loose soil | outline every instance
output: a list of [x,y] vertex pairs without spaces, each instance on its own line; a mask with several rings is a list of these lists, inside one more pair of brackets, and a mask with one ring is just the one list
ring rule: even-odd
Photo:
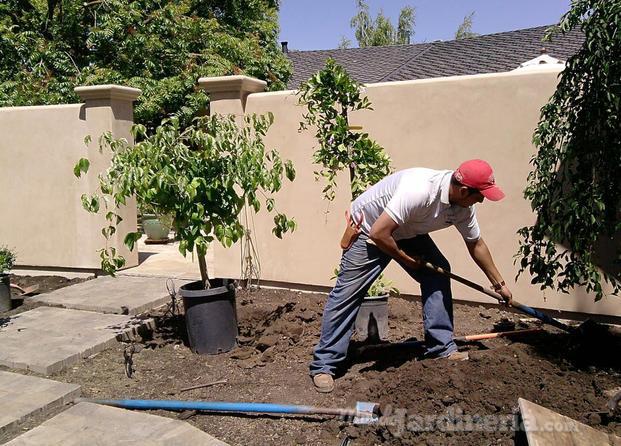
[[32,301],[29,297],[34,295],[46,293],[68,286],[83,282],[90,279],[80,278],[76,278],[70,279],[59,276],[21,276],[10,274],[10,282],[24,288],[37,285],[40,287],[28,296],[21,296],[21,293],[16,290],[11,288],[12,300],[13,306],[12,310],[5,312],[0,312],[0,316],[8,316],[24,312],[42,305],[41,303]]
[[[606,415],[607,391],[621,387],[621,336],[607,333],[584,339],[552,330],[514,340],[500,339],[461,344],[460,350],[469,351],[470,360],[461,362],[442,360],[420,360],[414,350],[388,350],[354,354],[360,343],[352,343],[350,360],[336,381],[336,390],[330,394],[316,394],[308,376],[308,364],[318,338],[325,296],[285,290],[262,289],[253,291],[238,291],[239,347],[229,353],[213,356],[195,355],[188,347],[182,315],[171,315],[170,307],[149,313],[156,319],[157,328],[153,336],[106,350],[50,378],[82,385],[82,396],[89,398],[124,398],[269,402],[334,407],[353,407],[357,401],[373,401],[381,404],[383,415],[378,426],[355,426],[345,420],[321,416],[232,415],[185,412],[149,411],[154,414],[181,419],[232,445],[340,445],[349,436],[352,445],[409,445],[414,444],[447,445],[514,445],[516,435],[513,429],[518,397],[522,397],[606,432],[621,435],[621,417]],[[520,316],[494,307],[472,306],[455,303],[456,335],[491,332],[496,325],[508,319],[521,329]],[[419,301],[390,298],[389,338],[391,342],[422,338],[421,306]],[[186,391],[180,389],[224,379],[227,383]],[[127,377],[124,354],[131,357],[132,378]]]

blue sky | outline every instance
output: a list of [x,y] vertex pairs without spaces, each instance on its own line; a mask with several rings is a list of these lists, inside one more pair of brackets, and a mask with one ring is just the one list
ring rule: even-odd
[[[562,14],[569,9],[571,0],[367,0],[373,18],[380,9],[395,23],[402,6],[413,6],[416,10],[416,18],[412,43],[452,39],[456,30],[468,13],[475,11],[472,31],[482,34],[486,34],[557,23]],[[281,0],[280,13],[280,40],[289,41],[289,48],[299,50],[332,49],[337,47],[343,35],[352,41],[352,46],[357,46],[353,31],[350,27],[350,19],[356,14],[356,0]]]

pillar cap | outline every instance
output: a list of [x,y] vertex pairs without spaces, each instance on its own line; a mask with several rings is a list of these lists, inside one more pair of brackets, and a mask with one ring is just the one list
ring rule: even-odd
[[235,75],[231,76],[207,77],[199,78],[198,85],[208,93],[235,92],[239,92],[243,94],[247,94],[260,92],[264,92],[268,83],[266,82],[255,78],[242,75]]
[[140,89],[117,85],[110,84],[108,85],[82,86],[74,88],[75,93],[84,101],[93,100],[124,100],[133,102],[140,96],[142,92]]

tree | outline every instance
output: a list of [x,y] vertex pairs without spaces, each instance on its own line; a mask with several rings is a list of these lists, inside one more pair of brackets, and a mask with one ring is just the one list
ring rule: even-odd
[[282,53],[277,42],[277,0],[173,0],[162,2],[155,0],[89,0],[85,2],[57,0],[6,0],[0,3],[0,106],[34,105],[79,102],[73,90],[74,86],[113,83],[140,88],[143,92],[136,105],[135,122],[145,124],[151,133],[163,118],[175,114],[185,126],[208,102],[207,94],[195,88],[198,77],[237,74],[245,74],[267,80],[269,89],[283,89],[290,74],[290,63]]
[[381,46],[401,44],[409,44],[411,38],[414,34],[415,11],[413,7],[407,6],[401,9],[396,29],[381,9],[375,19],[371,18],[368,4],[363,0],[357,0],[358,13],[351,20],[350,25],[355,31],[355,36],[358,42],[359,47],[377,46]]
[[[100,148],[112,151],[112,160],[109,168],[98,175],[100,193],[90,196],[82,195],[83,208],[95,214],[101,209],[105,212],[107,224],[101,231],[108,241],[122,218],[115,211],[126,203],[127,198],[134,196],[141,202],[149,202],[157,214],[173,215],[179,241],[179,250],[183,255],[196,250],[202,281],[209,289],[209,278],[207,274],[206,254],[209,244],[216,240],[228,248],[248,232],[238,217],[245,206],[249,206],[258,213],[263,201],[268,212],[275,211],[275,201],[271,196],[281,189],[284,177],[291,181],[295,179],[295,171],[291,161],[283,161],[277,151],[265,149],[264,138],[273,121],[272,113],[262,116],[244,116],[244,125],[238,125],[234,116],[206,116],[195,118],[187,128],[181,128],[177,118],[165,119],[152,135],[147,135],[144,125],[133,125],[132,134],[141,141],[131,146],[125,139],[114,139],[109,132],[100,137]],[[102,270],[113,273],[125,264],[125,259],[118,255],[114,247],[107,246],[100,250]],[[284,233],[295,230],[295,222],[282,213],[274,215],[274,235],[281,238]],[[91,164],[83,157],[74,168],[74,174],[78,177],[87,172]],[[142,234],[131,232],[124,236],[125,243],[131,251]]]
[[349,122],[350,112],[358,110],[371,109],[371,104],[367,97],[361,94],[362,86],[352,79],[344,68],[329,57],[324,68],[299,87],[299,104],[306,106],[308,111],[303,117],[304,121],[300,122],[300,130],[307,129],[309,125],[315,127],[315,137],[319,145],[313,156],[313,161],[321,166],[320,171],[315,172],[316,178],[323,177],[327,182],[323,190],[324,198],[331,200],[335,198],[336,179],[339,172],[345,169],[349,171],[351,194],[353,199],[390,173],[390,159],[381,146],[369,138],[367,133],[352,131]]
[[352,43],[350,39],[346,38],[345,36],[341,36],[341,39],[337,47],[339,49],[345,49],[350,48]]
[[455,40],[457,40],[469,38],[479,36],[479,34],[472,31],[473,18],[476,11],[472,11],[471,13],[465,16],[463,21],[458,28],[455,34]]
[[[539,149],[531,161],[534,167],[529,176],[525,194],[537,216],[536,224],[519,229],[521,238],[518,256],[521,266],[520,273],[527,269],[533,276],[532,283],[566,292],[575,286],[584,286],[588,292],[594,292],[598,301],[604,294],[602,283],[608,282],[616,296],[621,290],[618,265],[620,260],[619,237],[621,230],[621,57],[621,0],[574,0],[570,11],[562,17],[559,24],[547,33],[547,39],[558,32],[565,34],[578,27],[584,32],[585,41],[578,53],[569,58],[556,90],[550,101],[541,109],[541,118],[534,135],[534,143]],[[606,257],[600,255],[603,247],[615,253]],[[604,266],[603,274],[597,266]]]

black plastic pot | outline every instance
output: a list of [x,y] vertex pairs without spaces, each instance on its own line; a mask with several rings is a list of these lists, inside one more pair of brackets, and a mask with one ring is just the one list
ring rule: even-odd
[[356,318],[355,325],[356,334],[358,339],[376,342],[388,339],[388,295],[384,296],[366,296],[363,301]]
[[0,273],[0,312],[9,311],[12,307],[11,295],[10,286],[10,278],[9,274],[4,273]]
[[236,339],[238,332],[235,298],[235,287],[231,279],[214,279],[210,281],[211,288],[205,290],[201,281],[192,282],[181,286],[179,292],[182,297],[185,310],[185,321],[191,350],[196,353],[203,354],[217,354],[229,351],[236,346]]

